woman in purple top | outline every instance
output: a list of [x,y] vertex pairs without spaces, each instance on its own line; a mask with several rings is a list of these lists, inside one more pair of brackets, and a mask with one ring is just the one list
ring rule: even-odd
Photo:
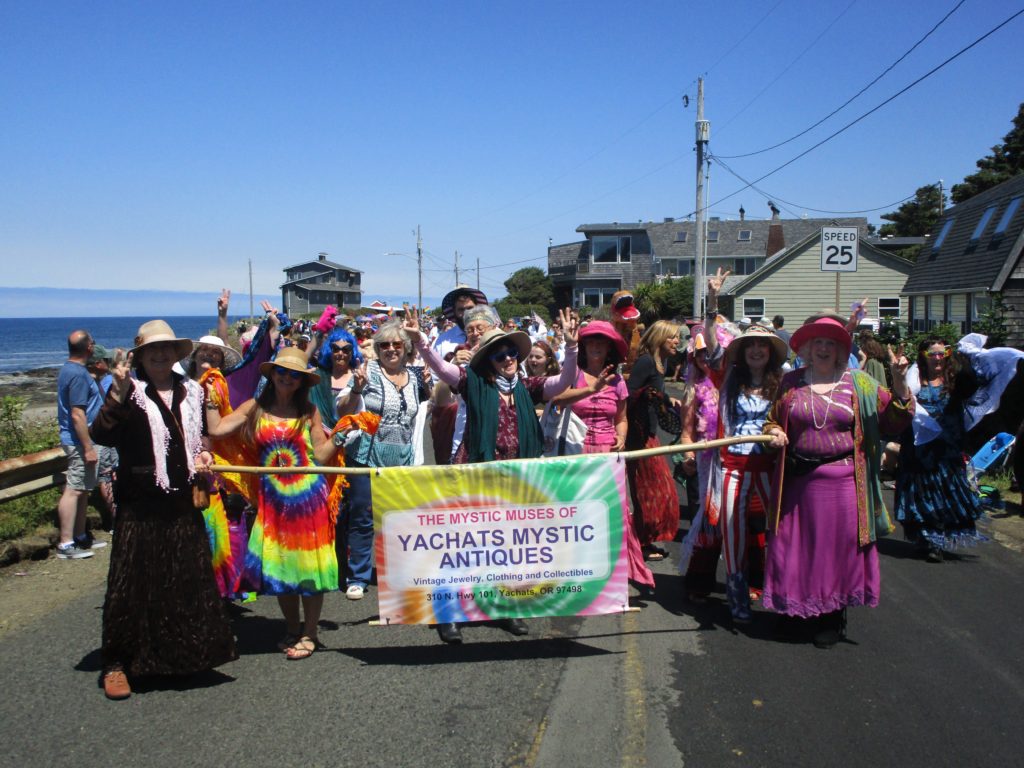
[[[579,331],[578,375],[575,386],[552,399],[553,404],[570,407],[588,428],[584,443],[584,453],[604,453],[624,450],[628,424],[626,410],[629,393],[623,377],[615,373],[615,368],[626,359],[627,349],[626,342],[610,323],[603,321],[591,321]],[[651,572],[644,562],[644,556],[630,515],[624,507],[629,567],[629,579],[642,588],[653,589],[655,581]]]
[[881,433],[896,435],[910,424],[914,405],[904,379],[909,362],[902,355],[892,360],[893,393],[862,371],[846,369],[852,341],[841,320],[826,315],[804,325],[792,335],[791,346],[806,364],[784,377],[764,430],[774,438],[771,445],[784,450],[776,471],[775,497],[768,516],[769,533],[763,605],[794,620],[813,620],[815,646],[830,649],[845,635],[846,606],[877,605],[880,592],[880,577],[876,538],[894,530],[882,499],[879,473]]

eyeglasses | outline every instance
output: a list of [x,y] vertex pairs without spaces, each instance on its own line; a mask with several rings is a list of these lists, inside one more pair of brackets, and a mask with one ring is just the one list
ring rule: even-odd
[[926,356],[935,359],[940,359],[945,358],[950,356],[950,350],[949,349],[939,352],[930,352],[926,353]]
[[400,341],[384,341],[376,342],[376,346],[380,349],[386,350],[387,349],[393,349],[400,350],[404,349],[405,343],[399,340]]
[[331,347],[332,352],[336,353],[339,352],[348,354],[352,353],[353,349],[351,345],[342,345],[332,344]]
[[503,362],[507,359],[518,360],[519,356],[518,349],[506,347],[495,352],[490,355],[490,360],[499,363]]
[[300,371],[279,366],[274,366],[273,370],[276,375],[289,377],[296,380],[300,379],[304,374]]

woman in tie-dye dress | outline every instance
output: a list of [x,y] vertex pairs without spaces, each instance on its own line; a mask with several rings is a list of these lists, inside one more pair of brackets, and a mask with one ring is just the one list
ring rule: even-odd
[[[334,524],[329,509],[330,480],[321,474],[269,474],[260,476],[257,497],[257,516],[245,556],[241,580],[241,588],[277,597],[288,628],[280,646],[290,660],[308,658],[318,646],[317,627],[325,592],[338,589],[338,566],[334,546]],[[310,387],[318,382],[320,376],[307,369],[305,355],[296,348],[286,348],[272,361],[260,366],[268,382],[261,394],[222,419],[215,410],[207,411],[210,437],[223,438],[240,432],[243,442],[254,447],[260,466],[307,466],[331,462],[338,450],[324,431],[319,413],[307,398]]]

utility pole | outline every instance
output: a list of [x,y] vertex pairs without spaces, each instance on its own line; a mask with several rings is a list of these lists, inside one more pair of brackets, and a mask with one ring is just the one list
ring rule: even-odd
[[417,234],[417,253],[418,275],[418,299],[417,310],[422,310],[423,303],[422,300],[422,285],[423,279],[422,256],[422,241],[420,229],[420,225],[417,225],[416,236]]
[[252,263],[251,258],[248,260],[249,282],[249,290],[250,320],[254,319],[254,308],[253,301],[254,303],[252,276]]
[[940,219],[944,212],[944,197],[943,180],[939,178],[938,182],[939,196],[939,211]]
[[698,77],[698,83],[696,133],[696,201],[694,282],[694,315],[699,318],[703,316],[704,264],[703,260],[705,235],[704,234],[704,158],[706,145],[709,139],[710,125],[704,118],[703,77]]
[[480,289],[480,261],[478,256],[476,259],[476,287],[479,292]]
[[459,252],[456,250],[454,254],[455,274],[455,284],[456,286],[460,285],[460,280],[459,257]]

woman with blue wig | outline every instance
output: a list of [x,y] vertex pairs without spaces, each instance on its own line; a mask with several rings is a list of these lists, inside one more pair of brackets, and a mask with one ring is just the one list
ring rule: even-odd
[[320,413],[324,429],[330,432],[337,422],[336,400],[341,391],[352,388],[354,371],[364,362],[356,339],[347,331],[336,327],[324,338],[316,355],[317,365],[322,372],[319,383],[309,390],[310,399]]

